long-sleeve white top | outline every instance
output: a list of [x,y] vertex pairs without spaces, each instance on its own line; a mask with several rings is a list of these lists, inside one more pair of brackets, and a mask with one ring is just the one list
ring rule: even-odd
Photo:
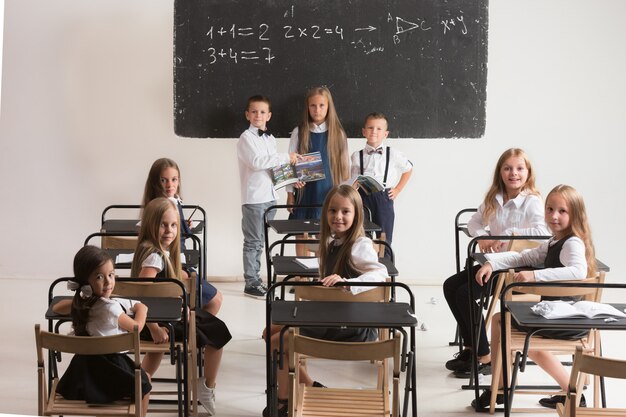
[[[587,264],[585,256],[585,247],[583,241],[576,236],[572,236],[564,242],[559,257],[560,262],[564,267],[539,269],[534,271],[535,281],[541,281],[576,280],[581,280],[587,278]],[[500,254],[486,254],[485,257],[495,270],[528,266],[532,267],[542,265],[545,260],[549,247],[559,242],[553,238],[533,249],[527,250],[520,253],[509,252]]]
[[[379,262],[378,255],[374,249],[372,240],[366,237],[360,237],[355,242],[351,249],[351,258],[354,265],[359,271],[365,271],[357,277],[346,279],[350,282],[384,282],[389,276],[386,266]],[[364,287],[350,286],[350,290],[354,295],[371,289],[375,287]],[[341,240],[335,238],[335,244],[342,244]]]
[[480,205],[477,212],[470,218],[467,225],[470,236],[482,236],[487,235],[500,236],[504,235],[509,236],[513,235],[524,236],[547,236],[552,235],[545,224],[543,203],[539,196],[522,192],[515,198],[510,200],[503,204],[503,198],[502,194],[496,194],[496,211],[491,217],[487,225],[484,224],[483,217],[485,208],[484,203]]
[[269,135],[258,136],[258,129],[251,125],[248,129],[241,134],[237,146],[237,150],[241,187],[241,204],[256,204],[269,202],[277,199],[277,194],[274,189],[269,169],[282,164],[289,163],[290,159],[288,153],[277,153],[276,141],[273,135]]

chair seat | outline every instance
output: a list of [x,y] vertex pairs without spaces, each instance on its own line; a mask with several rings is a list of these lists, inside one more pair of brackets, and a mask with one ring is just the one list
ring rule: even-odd
[[56,389],[59,380],[55,378],[53,381],[51,391],[52,394],[45,408],[44,415],[76,415],[85,412],[86,407],[94,410],[92,415],[103,416],[132,416],[136,414],[134,402],[129,401],[120,401],[113,403],[109,403],[104,407],[98,404],[90,404],[81,400],[68,400],[56,393]]
[[[589,343],[587,338],[571,340],[542,338],[539,333],[538,335],[532,337],[529,347],[529,351],[539,350],[544,351],[548,350],[554,353],[561,352],[572,353],[576,350],[576,346],[581,346],[585,349],[589,349]],[[527,334],[514,329],[511,332],[510,344],[506,344],[508,348],[513,351],[522,350],[524,345]]]
[[300,383],[300,397],[297,402],[305,407],[298,407],[298,410],[304,410],[301,416],[368,416],[389,416],[389,411],[385,412],[385,399],[380,390],[324,388],[316,387],[307,387]]

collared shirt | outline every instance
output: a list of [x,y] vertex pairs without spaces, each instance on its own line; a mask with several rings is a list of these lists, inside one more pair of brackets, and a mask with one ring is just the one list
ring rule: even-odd
[[[587,274],[587,264],[585,256],[585,246],[582,240],[575,235],[565,241],[559,255],[559,259],[563,267],[539,269],[534,271],[535,281],[578,280],[586,279]],[[542,265],[546,258],[548,252],[548,248],[559,241],[553,238],[535,248],[518,253],[509,252],[500,254],[486,254],[485,256],[494,269],[492,270],[499,270],[527,266],[535,266]]]
[[488,225],[484,225],[483,216],[485,208],[484,204],[481,204],[477,211],[468,222],[468,231],[471,236],[497,235],[540,236],[551,236],[550,232],[545,224],[543,203],[540,197],[535,195],[522,192],[515,198],[510,200],[503,204],[503,198],[502,194],[496,194],[496,209],[489,221]]
[[119,327],[119,316],[124,313],[130,316],[135,314],[130,310],[138,301],[120,298],[101,298],[94,303],[89,312],[89,319],[86,327],[87,333],[91,336],[108,336],[126,333],[127,332]]
[[[351,249],[351,259],[356,268],[361,271],[366,271],[357,277],[346,280],[350,282],[383,282],[389,277],[387,269],[383,264],[379,262],[377,253],[374,249],[372,240],[366,237],[361,237],[356,240]],[[371,289],[375,287],[363,287],[351,286],[350,290],[354,295]],[[337,239],[332,244],[342,244],[341,240]]]
[[[373,177],[382,184],[384,180],[386,161],[386,150],[387,146],[381,145],[382,154],[375,153],[370,155],[367,151],[372,151],[376,149],[366,143],[363,153],[363,174]],[[388,189],[396,186],[400,180],[401,175],[413,169],[413,165],[400,151],[390,146],[389,167],[386,185]],[[360,151],[355,151],[351,157],[351,177],[354,178],[361,174],[360,157]]]
[[288,153],[277,153],[276,141],[273,135],[269,135],[258,136],[258,129],[251,125],[248,129],[242,133],[237,145],[237,149],[239,168],[241,187],[241,204],[256,204],[269,202],[277,199],[277,194],[274,189],[270,174],[268,170],[276,166],[291,162]]
[[[299,133],[299,129],[300,128],[296,127],[291,134],[288,150],[289,153],[300,153],[298,147],[299,149],[299,139],[298,135]],[[324,122],[319,125],[312,124],[310,131],[312,133],[325,133],[328,129],[326,122]],[[285,188],[287,192],[293,192],[294,190],[293,185],[287,185]]]

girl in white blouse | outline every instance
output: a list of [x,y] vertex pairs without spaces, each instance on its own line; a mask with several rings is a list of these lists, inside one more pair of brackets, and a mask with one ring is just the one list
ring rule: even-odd
[[[550,235],[544,221],[542,200],[535,186],[535,176],[530,161],[522,149],[512,148],[505,151],[500,157],[494,171],[492,184],[477,212],[472,217],[468,223],[468,230],[471,236],[491,235],[496,236],[546,236]],[[445,366],[460,378],[470,377],[473,344],[470,325],[470,314],[476,314],[470,310],[476,306],[474,302],[470,302],[470,283],[468,283],[468,271],[464,270],[447,279],[443,285],[444,295],[449,307],[457,322],[465,349],[456,357],[448,361]],[[479,360],[478,371],[483,374],[490,374],[490,351],[484,327],[481,323],[477,353]],[[497,240],[479,240],[479,248],[485,253],[505,251],[508,242]],[[474,298],[479,298],[482,289],[472,280]],[[480,267],[476,266],[471,272],[472,277]]]
[[[354,188],[348,185],[340,185],[332,188],[327,195],[322,209],[320,243],[320,276],[322,285],[329,287],[344,282],[384,282],[389,275],[385,266],[379,262],[371,240],[365,236],[363,225],[364,218],[363,205],[360,195]],[[374,329],[358,328],[300,328],[300,334],[311,337],[328,340],[352,342],[359,342],[375,340],[377,335]],[[279,416],[287,416],[288,370],[285,365],[278,373],[278,382]],[[319,384],[310,377],[305,369],[300,367],[300,381],[309,386]],[[271,330],[272,346],[278,346],[281,326],[273,326]],[[355,294],[371,289],[372,287],[346,286],[342,288]],[[269,414],[265,409],[263,415]]]

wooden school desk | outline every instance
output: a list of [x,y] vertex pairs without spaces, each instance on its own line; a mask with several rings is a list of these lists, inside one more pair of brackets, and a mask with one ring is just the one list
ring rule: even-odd
[[[278,282],[269,287],[266,298],[266,329],[271,329],[271,324],[284,325],[283,333],[289,327],[361,327],[397,329],[403,333],[403,363],[402,370],[407,372],[403,410],[402,415],[407,416],[409,396],[411,399],[412,415],[417,416],[417,400],[416,373],[414,364],[415,348],[415,328],[418,322],[415,316],[415,301],[411,290],[406,284],[394,282],[374,282],[342,283],[342,286],[380,286],[399,287],[406,291],[409,297],[409,302],[343,302],[274,300],[275,290],[287,286],[321,285],[314,282]],[[277,404],[276,384],[277,358],[282,358],[282,355],[274,355],[271,349],[271,337],[266,337],[267,406],[271,416],[275,416]],[[409,327],[410,333],[409,343],[407,347],[405,327]],[[282,338],[279,350],[283,351]]]
[[[506,293],[517,287],[528,286],[537,286],[537,283],[524,282],[507,285],[501,293],[501,308],[503,312],[511,312],[511,318],[519,325],[532,330],[527,333],[524,350],[521,357],[521,367],[525,364],[531,337],[547,329],[569,330],[574,329],[626,330],[626,318],[614,317],[618,320],[608,322],[604,321],[604,317],[592,319],[580,318],[546,319],[532,312],[530,307],[537,303],[505,300]],[[579,287],[583,285],[587,287],[607,289],[626,289],[626,284],[614,284],[604,283],[588,284],[549,282],[542,282],[541,285],[555,287]],[[513,393],[509,383],[509,378],[507,366],[503,366],[503,378],[504,412],[505,417],[510,416]],[[506,337],[501,337],[501,352],[503,359],[507,353]],[[609,303],[623,313],[626,304],[622,303]],[[505,335],[507,330],[506,325],[506,320],[501,320],[501,334]],[[602,385],[602,398],[603,406],[607,405],[604,394],[604,388]]]

